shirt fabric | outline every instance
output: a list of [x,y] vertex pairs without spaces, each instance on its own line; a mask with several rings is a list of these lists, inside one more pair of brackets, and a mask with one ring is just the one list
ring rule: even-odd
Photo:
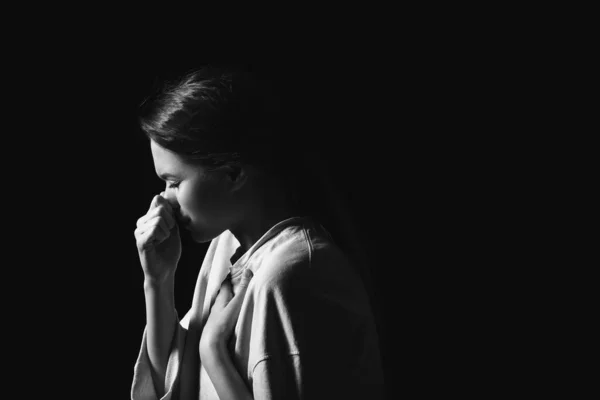
[[[199,358],[198,342],[212,304],[225,278],[230,272],[233,290],[235,295],[245,269],[250,268],[253,272],[229,346],[233,361],[237,370],[256,400],[335,399],[383,399],[383,375],[376,327],[366,291],[360,278],[326,230],[311,217],[293,217],[280,222],[267,231],[249,250],[242,254],[240,244],[228,230],[211,241],[200,270],[191,307],[182,320],[178,317],[166,372],[165,394],[160,400],[215,400],[219,398]],[[152,379],[144,329],[140,351],[135,364],[131,394],[131,400],[158,400]]]

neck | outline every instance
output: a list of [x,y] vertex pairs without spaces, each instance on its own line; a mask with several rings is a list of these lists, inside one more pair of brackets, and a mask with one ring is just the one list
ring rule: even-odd
[[261,193],[261,196],[254,201],[244,212],[244,219],[238,223],[235,227],[230,228],[231,233],[236,237],[244,252],[254,245],[266,232],[279,222],[289,218],[299,216],[298,211],[288,200],[282,192],[278,191],[267,191]]

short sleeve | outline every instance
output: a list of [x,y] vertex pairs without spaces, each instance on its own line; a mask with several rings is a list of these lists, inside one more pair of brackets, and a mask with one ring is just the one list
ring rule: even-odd
[[322,292],[286,287],[280,282],[262,297],[258,305],[265,313],[262,329],[256,331],[261,341],[260,352],[263,356],[257,359],[251,370],[253,394],[255,399],[275,400],[366,399],[381,400],[383,390],[382,373],[375,329],[369,317],[351,312],[341,304],[336,297],[324,296]]
[[290,354],[267,358],[257,363],[252,371],[253,389],[253,395],[255,399],[268,400],[329,400],[333,399],[356,400],[383,400],[383,382],[377,381],[370,381],[368,376],[359,376],[352,374],[342,365],[333,365],[325,360],[322,368],[318,364],[304,365],[301,354]]
[[253,381],[253,394],[255,399],[273,400],[280,399],[299,400],[304,398],[302,394],[302,368],[299,355],[295,354],[289,355],[282,355],[278,357],[272,357],[266,358],[258,362],[253,369],[252,375]]

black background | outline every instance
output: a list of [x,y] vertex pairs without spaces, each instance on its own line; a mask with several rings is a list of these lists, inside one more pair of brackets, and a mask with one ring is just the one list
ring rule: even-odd
[[[336,190],[342,193],[358,226],[369,255],[373,261],[371,274],[374,281],[374,311],[378,318],[383,361],[389,376],[391,360],[387,351],[387,324],[391,323],[384,315],[385,292],[393,293],[393,289],[385,286],[398,266],[391,264],[393,249],[386,246],[397,241],[393,210],[388,207],[400,204],[403,196],[401,179],[393,173],[389,148],[399,141],[399,125],[382,126],[378,114],[395,111],[393,104],[385,104],[389,99],[375,77],[385,71],[370,70],[361,65],[287,63],[279,62],[253,64],[256,68],[273,76],[296,106],[304,111],[297,113],[304,118],[296,123],[302,126],[303,140],[312,142],[317,155],[325,159]],[[128,139],[135,147],[131,154],[130,172],[135,178],[128,195],[132,201],[128,224],[124,222],[121,229],[132,235],[136,219],[145,213],[152,196],[164,189],[163,182],[156,177],[148,145],[138,127],[134,124],[130,126]],[[180,315],[184,315],[189,308],[198,271],[208,244],[196,244],[183,232],[184,249],[176,280],[176,305]],[[127,331],[130,345],[127,352],[129,367],[135,361],[139,348],[141,335],[145,322],[145,313],[142,287],[143,277],[139,263],[134,253],[128,270],[131,280],[131,321]],[[131,106],[141,100],[158,82],[175,78],[191,67],[187,65],[140,69],[131,79]],[[135,249],[134,243],[130,240],[132,254]],[[132,106],[131,117],[137,112]],[[385,220],[393,223],[386,228]]]
[[[311,105],[304,123],[307,137],[320,142],[338,189],[346,195],[372,261],[372,277],[376,296],[373,305],[378,317],[387,389],[390,394],[428,393],[455,387],[462,393],[479,361],[467,353],[466,341],[477,342],[483,328],[470,329],[468,320],[478,317],[467,304],[472,300],[463,286],[473,277],[467,266],[477,262],[473,236],[477,236],[462,210],[477,207],[480,198],[465,195],[464,187],[477,182],[465,182],[462,131],[468,128],[462,117],[462,102],[450,80],[433,63],[413,60],[402,66],[378,59],[292,59],[263,62],[275,71],[283,71],[298,95],[298,103]],[[49,351],[42,368],[51,376],[63,374],[52,370],[58,360],[69,365],[68,385],[72,391],[91,390],[101,398],[127,399],[145,320],[141,270],[134,241],[135,221],[147,211],[152,196],[163,190],[163,183],[155,176],[149,148],[137,124],[137,107],[157,82],[203,63],[184,60],[159,65],[154,57],[98,57],[32,73],[43,78],[31,93],[43,97],[45,107],[37,106],[36,139],[46,139],[49,145],[36,144],[48,161],[37,167],[41,177],[28,200],[35,223],[48,228],[34,242],[26,241],[23,263],[39,266],[32,275],[29,300],[24,315],[35,345]],[[195,278],[206,246],[192,243],[184,237],[183,268],[179,269],[176,285],[178,310],[183,314],[189,306]],[[62,379],[51,379],[49,387]]]

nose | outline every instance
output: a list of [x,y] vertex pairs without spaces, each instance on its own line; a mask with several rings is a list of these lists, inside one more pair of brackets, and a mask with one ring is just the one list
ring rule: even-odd
[[173,192],[168,189],[160,193],[169,203],[174,210],[176,210],[179,208],[178,203],[176,197]]

